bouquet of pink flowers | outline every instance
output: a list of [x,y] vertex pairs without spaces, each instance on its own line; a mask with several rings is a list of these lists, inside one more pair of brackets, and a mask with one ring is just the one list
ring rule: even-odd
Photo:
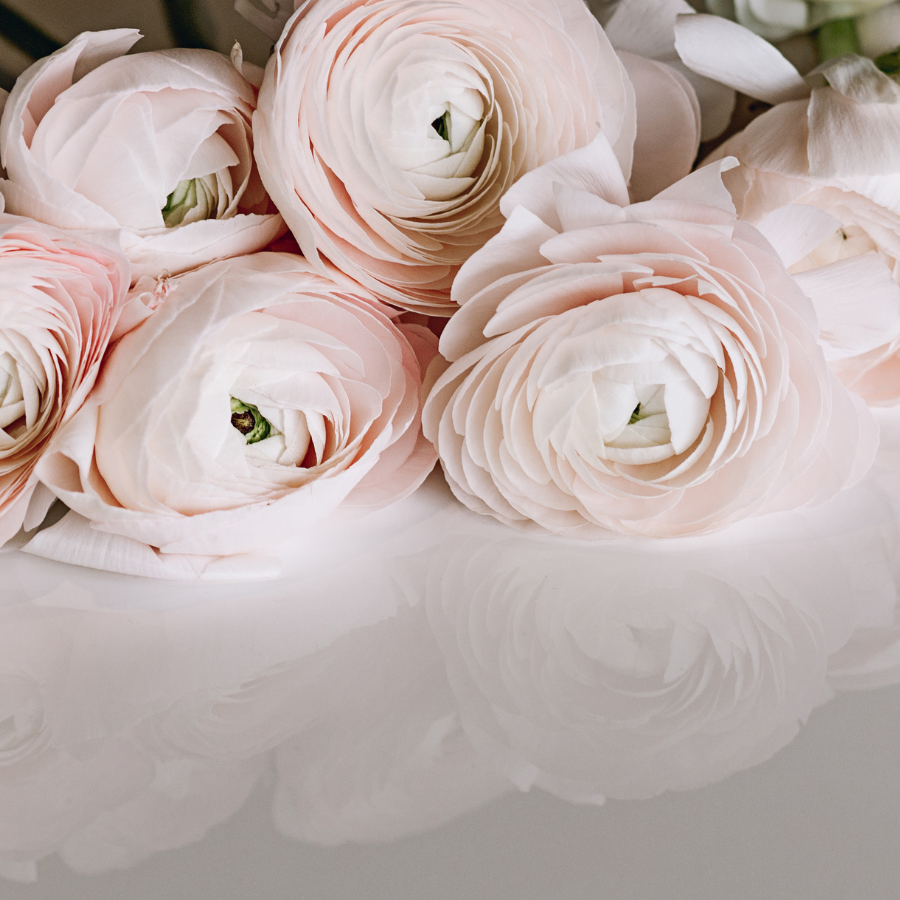
[[[129,54],[139,34],[127,29],[83,34],[23,72],[5,99],[0,135],[0,540],[50,558],[132,574],[232,578],[278,572],[265,561],[330,517],[367,514],[411,494],[439,462],[458,502],[510,526],[595,541],[620,535],[662,538],[715,532],[745,518],[823,502],[864,477],[874,458],[880,429],[873,408],[900,403],[900,89],[888,62],[843,52],[803,76],[773,45],[732,21],[696,13],[681,0],[622,0],[598,18],[579,0],[306,0],[272,32],[278,41],[264,71],[232,53],[184,49]],[[772,107],[738,131],[735,91]],[[69,509],[62,518],[44,519],[57,499]]]

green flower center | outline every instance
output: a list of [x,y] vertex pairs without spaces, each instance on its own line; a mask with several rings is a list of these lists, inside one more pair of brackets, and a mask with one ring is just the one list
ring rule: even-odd
[[641,414],[641,403],[638,403],[633,412],[629,420],[628,425],[632,425],[642,420],[645,416]]
[[201,220],[216,218],[218,203],[218,186],[215,174],[202,177],[183,180],[178,184],[173,192],[168,195],[166,204],[161,210],[166,228],[171,228]]
[[450,143],[450,130],[451,116],[449,110],[441,116],[432,121],[431,126],[442,139]]
[[231,425],[244,436],[247,444],[252,444],[263,440],[268,437],[271,431],[271,424],[260,412],[256,406],[244,403],[232,396],[231,401]]

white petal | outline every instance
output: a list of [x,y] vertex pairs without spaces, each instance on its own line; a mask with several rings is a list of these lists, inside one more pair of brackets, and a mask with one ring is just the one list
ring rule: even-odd
[[791,204],[779,208],[765,216],[756,226],[773,246],[787,268],[792,266],[816,248],[823,241],[840,228],[841,222],[829,213],[814,207],[800,204]]
[[521,205],[532,211],[551,227],[559,227],[553,193],[553,184],[558,183],[585,190],[621,207],[629,204],[626,182],[620,166],[605,135],[601,132],[591,143],[584,147],[566,154],[528,173],[517,181],[501,200],[500,207],[504,215],[509,217],[515,207]]
[[870,175],[891,175],[897,172],[897,149],[900,145],[900,107],[895,103],[872,102],[860,103],[826,86],[813,90],[808,109],[809,136],[807,149],[809,161],[809,174],[815,177],[830,177]]
[[690,84],[680,73],[665,64],[624,52],[620,56],[634,87],[637,104],[637,132],[631,178],[631,195],[636,202],[649,199],[690,172],[698,151],[700,140],[700,110],[697,98]]
[[795,67],[770,43],[737,24],[716,16],[697,14],[679,16],[675,24],[676,48],[685,64],[696,72],[764,102],[775,104],[808,96],[810,89]]
[[889,343],[900,335],[900,287],[894,281],[890,270],[877,253],[873,252],[840,261],[794,276],[802,289],[813,302],[820,323],[822,343],[826,359],[833,360],[851,357]]
[[66,563],[91,567],[124,574],[173,580],[193,580],[198,579],[219,581],[276,578],[282,566],[277,559],[249,554],[226,557],[169,554],[161,553],[145,544],[127,537],[94,530],[87,519],[70,511],[56,524],[40,532],[23,548],[24,552]]

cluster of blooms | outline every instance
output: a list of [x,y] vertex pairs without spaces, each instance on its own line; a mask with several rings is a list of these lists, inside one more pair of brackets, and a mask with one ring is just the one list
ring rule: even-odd
[[[621,0],[602,27],[581,0],[306,0],[287,21],[264,72],[233,55],[185,49],[126,55],[139,34],[125,29],[82,35],[20,76],[0,118],[0,285],[0,543],[39,524],[57,497],[79,522],[128,546],[203,560],[258,552],[341,509],[374,510],[415,491],[439,459],[455,496],[468,507],[513,525],[591,539],[620,533],[659,537],[705,533],[745,517],[825,500],[864,475],[874,457],[879,431],[869,406],[900,402],[900,170],[896,150],[900,86],[862,56],[841,56],[808,82],[771,45],[731,21],[695,13],[681,0]],[[700,142],[724,130],[738,89],[775,106],[693,170]],[[85,564],[113,565],[87,553]]]

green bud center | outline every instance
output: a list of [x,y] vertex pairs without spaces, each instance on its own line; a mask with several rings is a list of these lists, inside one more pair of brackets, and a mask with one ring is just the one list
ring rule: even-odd
[[202,177],[183,180],[178,184],[173,192],[168,195],[166,204],[161,210],[166,228],[171,228],[197,221],[216,217],[218,202],[218,188],[215,174]]
[[232,396],[231,401],[231,425],[244,436],[247,444],[252,444],[263,440],[269,436],[271,429],[271,424],[260,412],[257,407],[251,404],[246,404]]
[[449,110],[441,116],[432,121],[431,126],[440,137],[449,143],[450,141],[450,124],[451,118]]
[[646,417],[641,414],[641,403],[638,403],[631,415],[628,424],[632,425]]

